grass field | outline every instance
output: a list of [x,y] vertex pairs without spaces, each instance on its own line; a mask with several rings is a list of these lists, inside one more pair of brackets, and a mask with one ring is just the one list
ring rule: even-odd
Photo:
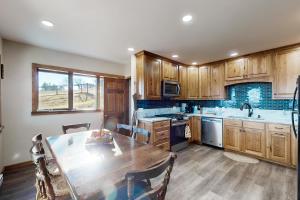
[[[40,90],[39,93],[39,110],[63,109],[67,109],[68,107],[68,91],[60,91],[56,92],[55,90],[48,91]],[[92,109],[96,108],[96,89],[94,88],[90,88],[88,93],[86,92],[74,91],[73,103],[75,109]]]

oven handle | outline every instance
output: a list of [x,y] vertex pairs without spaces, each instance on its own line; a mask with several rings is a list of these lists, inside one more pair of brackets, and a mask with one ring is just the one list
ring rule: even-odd
[[174,126],[179,126],[188,124],[187,123],[187,121],[182,121],[184,122],[175,122],[171,124],[172,128]]

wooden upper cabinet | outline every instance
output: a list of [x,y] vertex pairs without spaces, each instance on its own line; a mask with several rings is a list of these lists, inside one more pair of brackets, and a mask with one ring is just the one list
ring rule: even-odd
[[179,95],[178,99],[186,99],[187,97],[187,89],[188,91],[187,82],[187,67],[181,66],[179,66],[179,76],[180,92],[180,97]]
[[199,67],[199,95],[200,93],[199,97],[202,99],[209,99],[211,96],[211,70],[210,66],[203,66]]
[[188,67],[187,68],[187,98],[190,99],[198,99],[199,97],[199,82],[198,67],[192,66]]
[[216,99],[225,99],[226,97],[224,82],[224,73],[225,67],[224,63],[216,63],[211,65],[211,70],[210,87],[210,93],[211,99],[215,100]]
[[179,81],[178,80],[178,65],[175,64],[167,61],[162,61],[162,79],[167,80]]
[[244,58],[237,58],[239,59],[230,60],[226,62],[225,67],[225,79],[226,81],[239,80],[244,78],[246,65],[245,60]]
[[294,90],[296,86],[296,82],[297,78],[300,73],[300,47],[296,48],[293,48],[280,50],[275,53],[275,69],[274,73],[273,92],[273,98],[278,99],[289,99],[293,98],[293,96]]
[[272,65],[272,57],[271,53],[258,53],[260,54],[255,54],[247,57],[247,72],[245,76],[248,78],[254,78],[259,77],[270,76]]
[[136,90],[138,99],[160,99],[161,97],[161,60],[151,56],[142,53],[136,55],[137,60],[136,61],[137,65],[136,72],[137,77],[136,78]]

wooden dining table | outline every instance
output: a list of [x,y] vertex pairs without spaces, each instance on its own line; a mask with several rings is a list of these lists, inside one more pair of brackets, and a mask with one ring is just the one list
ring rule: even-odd
[[129,137],[113,132],[112,131],[113,142],[106,144],[99,142],[88,142],[88,141],[93,130],[81,132],[47,137],[46,142],[53,156],[56,160],[62,174],[70,188],[70,192],[73,199],[115,199],[118,189],[124,182],[126,173],[133,170],[144,170],[161,162],[167,158],[170,153],[150,144],[143,144],[136,141]]

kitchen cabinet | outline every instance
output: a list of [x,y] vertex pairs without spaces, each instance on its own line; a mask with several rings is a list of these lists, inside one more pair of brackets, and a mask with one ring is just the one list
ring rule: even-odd
[[296,85],[296,81],[298,76],[300,73],[300,47],[294,48],[296,47],[292,48],[284,49],[276,51],[275,56],[275,68],[274,72],[273,93],[273,98],[276,99],[292,99],[293,97],[293,93]]
[[245,78],[255,78],[259,77],[270,76],[271,72],[272,62],[272,54],[270,53],[257,53],[259,54],[254,54],[247,57],[247,64],[246,69],[247,72],[245,76],[247,77]]
[[245,58],[237,58],[239,59],[235,59],[227,61],[226,60],[225,67],[225,80],[227,81],[240,80],[244,78],[246,67]]
[[260,157],[265,157],[266,147],[266,142],[265,137],[266,133],[265,128],[265,124],[263,123],[248,121],[243,121],[243,127],[241,130],[241,151],[248,154]]
[[224,82],[224,70],[225,66],[223,62],[221,63],[216,63],[212,64],[210,68],[211,70],[210,76],[211,74],[210,81],[210,99],[216,100],[219,99],[225,99],[226,97]]
[[200,87],[199,94],[201,95],[199,95],[201,99],[209,99],[211,96],[211,77],[211,70],[210,66],[202,66],[200,67],[199,68],[199,89]]
[[292,130],[291,132],[291,162],[292,166],[296,167],[298,158],[297,152],[298,148],[297,150],[298,147],[297,144],[297,140],[294,133],[293,132]]
[[181,66],[179,66],[179,76],[180,92],[180,96],[176,99],[186,99],[187,97],[187,89],[188,91],[187,82],[187,67]]
[[199,97],[199,82],[198,67],[194,66],[189,66],[191,67],[187,67],[187,98],[190,99],[198,99]]
[[290,150],[291,152],[290,143],[290,126],[286,125],[274,124],[268,124],[267,137],[267,158],[273,161],[287,165],[291,164],[290,163]]
[[137,75],[136,80],[136,86],[137,98],[140,99],[160,99],[161,97],[161,60],[156,58],[149,55],[145,55],[142,51],[142,53],[136,55],[136,60],[137,66],[136,71]]
[[232,126],[224,126],[224,148],[236,151],[240,151],[240,133],[241,129],[240,127]]
[[162,61],[162,79],[167,80],[178,81],[178,65],[175,64],[168,61]]
[[[150,143],[156,146],[165,150],[170,150],[170,120],[167,120],[163,121],[153,122],[139,121],[138,126],[147,130],[151,133],[150,139]],[[138,137],[138,141],[144,141],[147,139],[142,136],[141,135],[139,139]]]
[[206,99],[210,100],[225,99],[224,75],[224,63],[215,63],[208,66],[200,66],[199,69],[199,86],[200,90],[199,91],[200,96],[199,94],[200,99]]
[[194,142],[199,144],[201,141],[201,117],[195,116],[193,117],[192,118],[192,139]]

